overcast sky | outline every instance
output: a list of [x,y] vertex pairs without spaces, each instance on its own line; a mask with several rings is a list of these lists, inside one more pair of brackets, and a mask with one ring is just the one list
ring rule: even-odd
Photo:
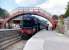
[[48,1],[38,6],[41,7],[52,14],[58,14],[56,15],[64,14],[67,6],[67,4],[69,0],[48,0]]
[[9,12],[14,9],[18,7],[39,7],[43,9],[53,15],[54,14],[61,15],[59,14],[64,14],[65,12],[65,10],[67,3],[69,0],[0,0],[0,7],[1,7],[9,11]]

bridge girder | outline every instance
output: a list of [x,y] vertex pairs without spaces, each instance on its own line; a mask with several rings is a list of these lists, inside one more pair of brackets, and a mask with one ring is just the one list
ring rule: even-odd
[[35,14],[43,17],[47,19],[51,22],[51,23],[54,28],[54,20],[52,18],[52,16],[51,16],[43,10],[39,8],[19,8],[14,10],[13,10],[10,15],[9,18],[6,18],[3,24],[4,25],[9,21],[15,17],[22,14],[29,13]]

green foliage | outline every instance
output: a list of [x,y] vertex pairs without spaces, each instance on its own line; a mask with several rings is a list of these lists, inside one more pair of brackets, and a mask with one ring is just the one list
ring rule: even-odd
[[65,18],[69,16],[69,3],[68,1],[67,9],[65,14]]
[[9,14],[7,11],[1,8],[0,9],[0,18],[4,18],[8,16]]

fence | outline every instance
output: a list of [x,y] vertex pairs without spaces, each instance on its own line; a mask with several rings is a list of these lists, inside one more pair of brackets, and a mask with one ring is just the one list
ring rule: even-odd
[[69,36],[69,17],[65,19],[64,22],[64,29],[65,27],[64,31],[65,29],[64,34],[68,36]]

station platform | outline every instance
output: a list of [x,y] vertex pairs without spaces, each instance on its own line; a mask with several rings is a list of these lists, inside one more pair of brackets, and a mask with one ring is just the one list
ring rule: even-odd
[[45,30],[42,30],[33,36],[32,38],[28,40],[23,50],[69,50],[69,37],[68,37],[63,34],[58,33],[54,31],[48,31],[44,29]]

